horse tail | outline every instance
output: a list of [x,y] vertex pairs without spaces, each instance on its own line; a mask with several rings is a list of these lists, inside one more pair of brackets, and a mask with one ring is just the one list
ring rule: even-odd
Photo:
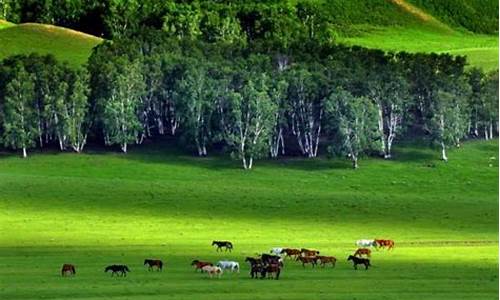
[[74,266],[72,266],[72,270],[73,274],[76,274],[76,270]]
[[162,269],[163,267],[163,263],[160,259],[159,264],[159,268]]

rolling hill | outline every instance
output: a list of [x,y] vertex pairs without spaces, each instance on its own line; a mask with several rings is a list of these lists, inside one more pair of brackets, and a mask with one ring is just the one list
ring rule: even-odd
[[[337,0],[328,1],[327,14],[331,15],[331,34],[341,43],[391,51],[426,52],[450,53],[456,55],[467,55],[470,65],[489,70],[498,69],[498,37],[496,28],[498,5],[495,1],[463,0],[434,0],[430,1],[412,0],[352,0],[348,2]],[[61,27],[29,23],[17,25],[0,20],[0,59],[10,55],[36,51],[42,54],[51,53],[75,66],[84,63],[90,54],[90,50],[103,39]]]
[[72,66],[78,66],[84,64],[87,60],[91,52],[91,49],[102,41],[100,38],[80,32],[56,26],[40,24],[29,23],[17,25],[3,21],[0,24],[0,59],[9,56],[19,54],[28,54],[34,52],[41,54],[52,54],[59,60],[68,62]]

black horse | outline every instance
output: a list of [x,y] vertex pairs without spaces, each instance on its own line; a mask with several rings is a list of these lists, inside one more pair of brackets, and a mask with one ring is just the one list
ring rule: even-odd
[[111,265],[106,267],[104,272],[107,273],[108,271],[112,271],[112,276],[115,274],[117,274],[117,276],[125,276],[126,278],[126,273],[131,271],[130,270],[126,265]]
[[281,257],[276,255],[272,255],[264,253],[264,254],[261,255],[261,259],[264,264],[277,264],[283,267],[283,264],[281,260]]
[[250,264],[250,274],[251,278],[255,278],[256,279],[258,278],[258,274],[261,274],[263,267],[262,259],[258,258],[248,257],[246,257],[245,262],[249,262]]
[[216,250],[218,251],[222,251],[222,248],[225,248],[225,251],[229,251],[228,250],[231,252],[233,248],[233,244],[229,241],[213,241],[212,244],[212,246],[217,246]]
[[162,271],[163,263],[161,260],[153,259],[145,259],[144,261],[144,265],[148,265],[148,270],[152,271],[155,266],[157,267],[157,271]]
[[370,261],[369,259],[363,258],[359,258],[355,256],[351,255],[350,255],[347,260],[349,261],[350,259],[353,263],[354,269],[358,270],[357,269],[357,265],[362,264],[365,266],[365,270],[368,270],[368,267],[371,266]]

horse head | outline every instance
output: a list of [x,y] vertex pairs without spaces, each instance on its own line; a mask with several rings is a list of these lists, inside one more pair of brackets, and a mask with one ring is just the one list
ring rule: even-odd
[[212,246],[217,245],[217,241],[213,241],[212,244]]
[[144,260],[144,265],[148,264],[149,260],[147,259]]
[[127,267],[129,266],[124,265],[123,267],[125,271],[130,272],[131,272],[129,268]]
[[353,260],[354,258],[354,256],[352,255],[350,255],[347,260],[350,261],[348,260]]
[[193,260],[191,264],[191,266],[195,265],[200,262],[199,261],[199,260]]

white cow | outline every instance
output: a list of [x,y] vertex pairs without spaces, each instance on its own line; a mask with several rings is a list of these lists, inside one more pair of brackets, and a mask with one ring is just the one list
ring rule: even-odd
[[235,272],[239,273],[240,269],[239,263],[234,261],[219,261],[216,265],[222,269],[225,270],[230,270],[231,272]]
[[356,240],[356,246],[361,247],[375,247],[376,245],[375,241],[373,240],[366,239]]

